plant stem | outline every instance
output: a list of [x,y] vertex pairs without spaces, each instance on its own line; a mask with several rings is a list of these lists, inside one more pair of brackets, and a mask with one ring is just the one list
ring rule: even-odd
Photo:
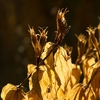
[[31,74],[24,79],[24,81],[16,88],[21,88],[28,80],[31,76],[32,74],[31,72]]

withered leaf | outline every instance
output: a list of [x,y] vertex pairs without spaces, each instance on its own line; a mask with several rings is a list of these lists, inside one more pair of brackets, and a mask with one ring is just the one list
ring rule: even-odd
[[61,82],[61,87],[64,92],[67,85],[71,75],[72,67],[71,59],[69,59],[69,55],[68,57],[66,50],[61,47],[60,46],[57,50],[57,51],[54,56],[54,60],[56,60],[54,62],[55,66],[55,70]]
[[95,68],[93,71],[93,74],[91,78],[91,85],[96,96],[96,99],[99,100],[100,98],[100,67],[97,67],[99,68]]
[[67,96],[66,95],[66,100],[96,100],[95,97],[95,96],[91,88],[89,86],[87,90],[86,87],[86,86],[80,83],[76,84],[71,90],[71,92],[70,90]]
[[71,90],[71,92],[70,90],[67,96],[67,100],[83,100],[78,98],[81,98],[79,97],[80,95],[80,91],[82,90],[83,84],[76,84]]
[[71,85],[72,87],[79,82],[81,74],[82,74],[82,72],[79,65],[76,66],[75,64],[72,64],[72,70],[71,77],[70,82],[71,80]]
[[[36,66],[32,64],[28,64],[27,68],[28,70],[28,77],[32,72],[32,76],[36,71]],[[31,90],[33,87],[32,77],[30,77],[29,80],[29,89]]]
[[32,73],[31,77],[29,79],[29,87],[31,91],[32,87],[40,98],[41,96],[41,92],[39,82],[38,76],[38,72],[36,70],[36,66],[32,64],[29,64],[28,67],[28,75],[30,75]]
[[50,80],[49,75],[48,75],[46,66],[40,66],[39,74],[39,78],[40,82],[39,81],[41,89],[42,91],[41,92],[43,96],[45,92],[46,94],[46,91],[49,85],[51,85],[50,82]]
[[45,66],[40,66],[40,71],[39,69],[40,73],[39,77],[40,76],[41,77],[42,75],[42,77],[39,83],[40,83],[42,98],[43,96],[43,100],[54,100],[58,97],[56,95],[58,87],[57,82],[56,80],[54,71]]
[[[53,66],[53,52],[49,53],[51,52],[49,51],[51,51],[53,47],[53,43],[51,42],[47,42],[44,48],[44,51],[41,56],[41,59],[44,59],[47,55],[48,57],[45,59],[44,63],[48,66],[49,64],[49,66],[52,70]],[[49,57],[48,55],[50,53]]]
[[57,92],[57,96],[58,100],[66,100],[65,97],[65,91],[63,91],[61,87],[60,87]]
[[95,66],[93,66],[95,63],[95,58],[93,57],[89,57],[91,58],[86,58],[82,63],[83,72],[84,76],[83,84],[87,84],[91,78],[92,73],[94,68],[93,67]]
[[42,98],[41,98],[35,93],[34,89],[31,89],[28,93],[27,91],[26,97],[27,95],[28,100],[42,100]]
[[22,89],[18,88],[16,87],[18,86],[13,85],[8,83],[7,85],[3,87],[1,94],[1,98],[4,100],[27,100],[27,99],[25,95],[25,94]]

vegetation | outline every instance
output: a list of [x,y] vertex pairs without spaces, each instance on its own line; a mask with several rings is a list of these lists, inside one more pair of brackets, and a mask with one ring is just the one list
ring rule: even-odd
[[[71,55],[72,51],[72,47],[70,47],[66,45],[62,47],[60,45],[63,39],[70,29],[70,26],[68,26],[65,18],[65,14],[69,11],[66,9],[60,9],[62,10],[58,10],[56,21],[57,25],[57,29],[55,37],[54,42],[47,42],[47,36],[48,32],[46,27],[45,29],[41,28],[39,30],[39,34],[35,34],[34,28],[29,27],[29,31],[31,38],[32,45],[34,49],[36,59],[36,63],[35,65],[31,64],[28,64],[27,68],[28,68],[27,78],[20,84],[17,86],[9,83],[5,86],[3,88],[1,94],[2,99],[5,100],[99,100],[100,98],[100,72],[99,74],[100,68],[100,58],[99,60],[100,54],[100,28],[100,24],[99,23],[98,27],[92,28],[94,27],[89,27],[87,28],[88,36],[89,37],[87,37],[82,34],[81,33],[78,37],[76,34],[78,41],[77,47],[78,53],[77,59],[75,63],[72,63],[72,59]],[[29,90],[26,94],[23,89],[24,84],[29,80]]]

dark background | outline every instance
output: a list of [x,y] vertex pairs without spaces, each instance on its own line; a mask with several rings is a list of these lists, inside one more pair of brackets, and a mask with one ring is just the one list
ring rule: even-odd
[[[55,35],[54,31],[56,31],[56,14],[58,9],[61,8],[68,8],[69,12],[68,14],[67,12],[66,18],[69,26],[71,24],[71,28],[69,32],[64,39],[63,42],[74,48],[72,53],[73,61],[74,62],[77,56],[76,46],[77,44],[77,40],[74,34],[78,34],[82,33],[86,35],[87,35],[86,28],[91,25],[92,26],[97,26],[99,22],[98,17],[99,15],[100,17],[100,0],[0,0],[0,93],[2,88],[2,87],[8,83],[11,83],[16,85],[21,83],[24,80],[27,75],[27,64],[31,63],[35,64],[35,60],[34,51],[31,44],[29,32],[28,34],[28,25],[33,26],[36,32],[38,33],[38,26],[44,27],[48,26],[48,32],[49,30],[48,37],[48,41],[53,41]],[[28,82],[25,86],[26,86],[26,91]]]

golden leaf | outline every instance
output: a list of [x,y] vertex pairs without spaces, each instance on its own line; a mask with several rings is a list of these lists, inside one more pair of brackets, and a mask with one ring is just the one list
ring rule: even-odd
[[30,90],[33,88],[37,94],[37,95],[41,97],[41,91],[39,83],[38,74],[38,72],[36,70],[36,65],[30,64],[28,66],[28,74],[29,76],[31,73],[31,77],[29,79],[29,86]]
[[28,98],[28,100],[43,100],[35,93],[34,89],[32,89],[28,92],[26,93],[28,94],[26,94]]
[[44,59],[49,53],[51,54],[45,59],[44,63],[48,66],[48,64],[51,69],[53,68],[53,53],[52,52],[50,53],[51,49],[52,50],[53,43],[52,42],[48,42],[48,44],[47,42],[44,48],[44,51],[41,56],[41,59]]
[[87,84],[91,78],[92,73],[94,68],[93,67],[94,63],[95,65],[95,58],[93,57],[89,57],[91,58],[86,58],[82,63],[83,72],[84,76],[83,84]]
[[[77,84],[72,88],[71,91],[69,91],[68,95],[67,95],[67,100],[80,100],[79,97],[80,96],[80,91],[82,90],[83,84]],[[82,100],[82,99],[81,99]]]
[[54,56],[55,63],[54,61],[55,66],[55,70],[61,82],[61,87],[64,92],[67,85],[71,75],[72,67],[71,58],[70,60],[68,55],[67,57],[67,53],[66,50],[61,47],[60,46]]
[[50,79],[48,75],[46,66],[40,66],[39,75],[39,79],[40,81],[39,84],[40,82],[41,92],[43,96],[47,91],[48,86],[52,84],[50,84]]
[[[32,76],[36,71],[36,66],[32,64],[28,64],[27,68],[28,70],[28,77],[32,72]],[[29,89],[31,90],[33,88],[33,84],[32,77],[30,77],[29,80]]]
[[43,100],[54,100],[58,97],[56,95],[58,87],[57,82],[55,76],[55,74],[53,70],[49,69],[49,67],[44,66],[40,66],[39,75],[41,78],[40,82],[38,83],[40,83],[42,98],[43,96]]
[[75,64],[72,64],[72,72],[70,82],[71,80],[71,85],[72,87],[79,82],[81,74],[82,74],[82,72],[79,65],[76,66]]
[[65,93],[62,89],[61,87],[60,87],[57,92],[57,96],[58,100],[66,100],[65,97],[66,94]]
[[93,74],[91,78],[92,78],[91,81],[91,85],[96,96],[96,99],[99,100],[100,98],[100,67],[96,68],[95,68],[93,72]]
[[26,96],[25,95],[25,94],[22,89],[16,88],[18,87],[8,83],[7,85],[3,87],[1,94],[1,98],[4,100],[27,100]]
[[66,100],[96,100],[95,97],[95,96],[91,88],[89,86],[86,90],[86,86],[80,83],[76,84],[71,90],[71,92],[70,90],[67,96],[66,95]]

